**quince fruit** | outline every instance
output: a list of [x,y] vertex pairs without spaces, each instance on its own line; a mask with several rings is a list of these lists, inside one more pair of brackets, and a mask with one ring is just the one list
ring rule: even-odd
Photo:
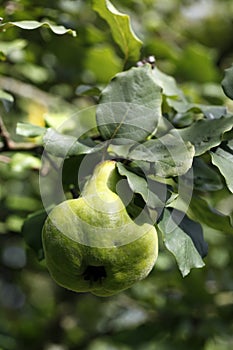
[[42,237],[47,267],[51,275],[58,284],[68,289],[78,292],[90,292],[98,296],[109,296],[129,288],[135,283],[145,278],[151,271],[156,261],[158,254],[158,239],[155,227],[142,216],[135,220],[130,217],[121,198],[116,194],[116,185],[119,179],[115,161],[107,160],[97,165],[91,177],[85,184],[81,197],[65,201],[56,206],[49,214],[43,228]]

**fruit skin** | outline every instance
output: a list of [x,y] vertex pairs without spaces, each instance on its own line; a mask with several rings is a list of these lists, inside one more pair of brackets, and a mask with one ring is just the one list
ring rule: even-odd
[[47,266],[51,275],[58,284],[68,289],[79,292],[90,292],[98,296],[109,296],[131,287],[135,283],[148,275],[155,264],[158,254],[158,241],[156,229],[153,225],[143,221],[136,223],[130,218],[121,199],[114,191],[118,176],[115,166],[115,162],[107,160],[97,165],[92,176],[85,186],[80,198],[65,201],[54,208],[50,213],[43,228],[42,237]]

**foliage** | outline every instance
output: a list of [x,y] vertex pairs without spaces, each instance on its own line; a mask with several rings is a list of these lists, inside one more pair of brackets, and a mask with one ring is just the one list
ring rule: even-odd
[[[35,4],[23,1],[5,1],[0,12],[3,20],[0,26],[0,99],[1,103],[0,190],[1,275],[0,280],[0,349],[65,349],[188,349],[220,350],[232,348],[232,290],[233,278],[231,245],[233,229],[232,180],[233,162],[232,65],[232,1],[199,2],[176,0],[160,2],[151,0],[103,1],[39,1]],[[124,184],[121,193],[129,194],[140,209],[145,208],[160,232],[160,249],[158,262],[149,277],[125,292],[108,299],[102,299],[86,294],[76,294],[56,286],[47,273],[41,240],[41,229],[50,209],[64,198],[79,195],[83,184],[103,155],[118,160],[117,168]],[[152,55],[156,57],[155,64],[146,59]],[[82,175],[82,164],[86,166],[86,172]],[[63,192],[57,184],[59,178]],[[52,175],[45,181],[47,173]]]

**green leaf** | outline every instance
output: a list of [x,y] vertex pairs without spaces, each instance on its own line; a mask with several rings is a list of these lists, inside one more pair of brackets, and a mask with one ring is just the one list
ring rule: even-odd
[[51,128],[48,128],[43,138],[43,143],[46,151],[51,154],[58,157],[65,158],[65,157],[91,153],[95,152],[105,146],[101,144],[99,146],[93,141],[90,139],[84,140],[87,143],[79,142],[76,137],[69,135],[61,134]]
[[67,33],[70,34],[75,37],[76,36],[76,32],[74,30],[68,29],[63,26],[54,25],[47,22],[40,22],[32,20],[25,20],[21,21],[13,22],[8,22],[0,25],[0,32],[8,29],[15,26],[26,30],[33,30],[42,27],[42,26],[51,29],[51,31],[55,33],[55,34],[62,35]]
[[[4,54],[5,55],[9,55],[13,53],[17,52],[23,49],[27,46],[27,41],[22,39],[14,39],[16,40],[7,41],[3,42],[2,40],[1,45],[1,50]],[[1,29],[1,25],[0,27]]]
[[227,145],[233,152],[233,139],[231,140],[227,143]]
[[117,156],[121,158],[128,159],[128,155],[131,148],[131,147],[135,145],[135,143],[134,141],[130,141],[117,145],[119,144],[116,144],[110,143],[107,150],[110,155]]
[[203,258],[207,255],[208,251],[208,244],[205,242],[203,232],[202,226],[197,222],[190,219],[184,212],[174,209],[172,210],[171,211],[171,215],[174,222],[191,238],[195,246],[195,247],[202,258]]
[[219,170],[224,177],[226,181],[226,183],[230,191],[233,193],[233,155],[230,153],[220,148],[219,147],[215,153],[211,152],[212,162],[213,164],[217,166]]
[[32,64],[28,62],[21,62],[23,63],[18,63],[16,69],[19,74],[28,79],[33,83],[36,84],[40,84],[44,83],[49,80],[49,75],[47,69],[44,67],[38,65]]
[[186,100],[185,96],[182,91],[182,90],[179,89],[175,80],[172,76],[168,75],[161,71],[156,67],[154,67],[153,72],[153,74],[156,84],[161,87],[163,95],[167,96],[166,97],[166,100],[169,106],[182,113],[183,112],[187,111],[190,107],[190,103]]
[[172,76],[168,75],[161,71],[156,67],[154,67],[152,73],[153,71],[153,74],[156,84],[161,87],[162,90],[164,95],[169,96],[179,96],[180,98],[184,98],[184,96],[183,92],[179,89],[175,80]]
[[199,221],[207,225],[208,226],[225,233],[233,233],[233,228],[230,222],[230,218],[227,216],[222,214],[209,206],[207,202],[201,198],[196,196],[193,196],[191,201],[189,210],[188,211],[189,216],[194,220]]
[[186,118],[191,118],[192,114],[187,112],[199,113],[203,113],[203,116],[207,118],[208,119],[218,119],[222,117],[227,115],[227,111],[226,107],[222,106],[203,105],[201,104],[189,103],[184,97],[183,99],[167,98],[167,100],[168,104],[178,112],[180,113],[179,118],[183,116],[186,116]]
[[36,157],[33,156],[28,153],[23,153],[17,152],[12,156],[10,164],[10,167],[15,174],[20,174],[25,172],[26,170],[31,169],[37,170],[41,168],[41,160]]
[[126,176],[130,189],[135,193],[136,193],[140,194],[147,205],[149,207],[155,209],[153,208],[160,207],[164,207],[165,205],[155,193],[150,190],[148,182],[142,177],[136,174],[129,170],[124,166],[120,163],[118,161],[117,166],[118,170],[121,176]]
[[233,99],[233,64],[231,67],[225,70],[225,75],[223,81],[222,79],[222,84],[223,90],[226,96],[230,98],[231,99]]
[[36,254],[38,259],[41,260],[44,258],[43,248],[42,243],[42,230],[43,226],[48,214],[46,210],[40,210],[28,216],[25,221],[22,228],[22,234],[28,246],[33,249]]
[[130,60],[137,60],[139,57],[142,44],[141,40],[135,35],[131,27],[130,20],[129,16],[118,11],[109,0],[93,0],[93,9],[107,22],[110,27],[113,38],[119,46],[124,54],[125,58],[125,61]]
[[2,101],[6,101],[12,103],[14,102],[14,99],[12,95],[0,89],[0,100]]
[[222,117],[218,119],[208,120],[203,119],[198,121],[194,123],[190,126],[182,129],[177,130],[184,141],[189,141],[194,145],[195,149],[195,154],[196,156],[200,155],[204,153],[208,150],[220,144],[222,140],[222,136],[225,132],[230,130],[233,126],[233,115],[228,117]]
[[99,96],[101,92],[99,88],[88,85],[82,85],[82,84],[80,85],[76,88],[75,93],[80,96]]
[[106,44],[102,44],[97,46],[93,46],[86,50],[85,68],[92,73],[93,77],[98,83],[102,83],[107,84],[117,73],[122,71],[123,67],[122,59],[117,56],[114,50],[110,45]]
[[6,111],[9,112],[10,108],[11,108],[14,101],[14,97],[6,92],[0,89],[0,100],[2,103]]
[[178,264],[180,270],[184,278],[188,274],[192,268],[200,268],[205,265],[194,244],[191,238],[177,225],[173,219],[169,210],[165,208],[164,213],[162,220],[159,222],[158,226],[163,235],[164,242],[166,247],[175,257]]
[[46,128],[35,125],[28,123],[19,123],[21,122],[17,123],[16,132],[19,135],[27,137],[35,137],[43,135],[46,131],[47,130]]
[[209,206],[209,205],[204,199],[197,195],[193,195],[190,203],[187,203],[179,197],[171,203],[170,207],[171,206],[176,209],[187,212],[188,216],[193,220],[204,224],[216,230],[226,233],[233,233],[233,227],[231,223],[230,217],[219,212],[213,208]]
[[6,61],[6,56],[4,52],[2,51],[0,51],[0,61]]
[[161,90],[154,81],[150,65],[137,68],[133,68],[128,71],[117,74],[107,87],[103,90],[96,114],[98,128],[102,137],[106,140],[109,139],[122,138],[137,141],[143,141],[157,129],[158,122],[161,117],[161,109],[162,99]]
[[191,168],[194,154],[194,148],[190,142],[183,142],[174,130],[169,133],[165,135],[158,139],[152,139],[138,145],[132,149],[128,156],[132,160],[141,160],[149,162],[154,164],[155,174],[162,177],[179,176],[187,172]]
[[9,112],[10,109],[14,101],[14,97],[10,94],[0,89],[0,100],[2,103],[6,111]]
[[[10,210],[17,211],[25,211],[30,212],[35,211],[39,209],[41,205],[41,201],[35,197],[30,197],[28,194],[22,195],[11,193],[13,194],[9,193],[6,199],[7,206]],[[24,169],[21,168],[21,166],[16,170],[20,172],[26,168],[27,169],[31,166],[33,162],[38,163],[36,164],[35,165],[38,170],[39,163],[39,159],[37,162],[34,157],[34,161],[33,159],[29,159],[29,164],[25,164],[23,165]],[[15,171],[16,164],[13,164]],[[19,158],[21,158],[21,154],[19,154]],[[25,177],[22,178],[25,179]]]
[[201,104],[190,104],[190,107],[195,110],[200,111],[202,112],[207,119],[218,119],[222,117],[227,115],[227,111],[226,107],[222,106],[203,105]]
[[79,184],[79,180],[80,180],[78,176],[80,166],[84,157],[84,155],[80,155],[71,157],[65,159],[62,166],[62,184],[65,191],[69,191],[73,188],[76,192],[80,192]]
[[213,168],[208,165],[199,157],[195,157],[194,159],[193,166],[193,171],[194,183],[195,189],[197,189],[201,191],[214,191],[222,189],[223,185],[221,179],[219,175]]
[[176,72],[176,76],[183,78],[187,81],[199,82],[200,83],[210,82],[217,81],[219,78],[218,74],[219,74],[213,58],[209,49],[202,45],[195,43],[191,43],[189,42],[182,51],[180,56],[177,61],[176,68],[177,68]]

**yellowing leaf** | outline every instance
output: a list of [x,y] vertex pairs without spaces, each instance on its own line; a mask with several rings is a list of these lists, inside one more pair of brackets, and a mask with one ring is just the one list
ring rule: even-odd
[[45,122],[44,118],[45,114],[47,111],[45,107],[45,106],[42,105],[34,102],[32,102],[28,104],[28,121],[29,123],[43,127],[45,126]]

